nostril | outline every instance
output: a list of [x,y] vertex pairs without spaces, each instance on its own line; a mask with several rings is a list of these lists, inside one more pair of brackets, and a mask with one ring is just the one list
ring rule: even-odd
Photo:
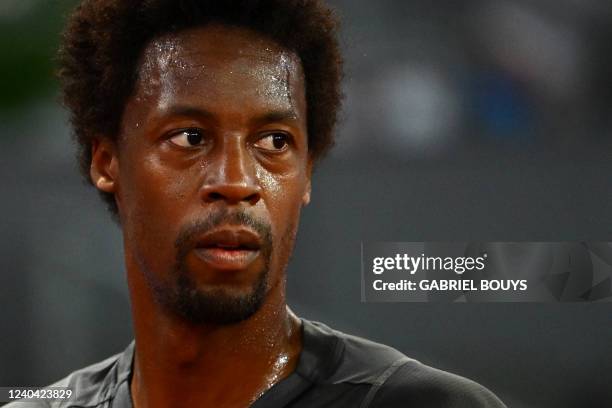
[[214,201],[220,200],[224,198],[223,195],[217,192],[210,192],[208,195],[209,200]]
[[254,193],[245,198],[245,201],[249,202],[249,203],[254,205],[255,204],[259,201],[260,197],[259,193]]
[[242,202],[247,202],[254,206],[261,198],[259,188],[255,186],[248,186],[224,184],[222,185],[212,185],[204,186],[201,193],[201,196],[204,201],[210,203],[222,201],[225,201],[232,204],[236,204]]

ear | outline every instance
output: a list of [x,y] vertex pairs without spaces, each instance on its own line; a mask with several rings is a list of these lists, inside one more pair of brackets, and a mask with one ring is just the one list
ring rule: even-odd
[[313,162],[312,158],[309,157],[308,160],[306,172],[307,182],[303,197],[302,198],[302,205],[305,206],[309,204],[310,203],[311,195],[311,181]]
[[91,147],[92,158],[90,168],[90,177],[95,187],[101,191],[113,194],[117,191],[118,171],[118,158],[116,144],[110,139],[106,137],[101,137],[93,140]]

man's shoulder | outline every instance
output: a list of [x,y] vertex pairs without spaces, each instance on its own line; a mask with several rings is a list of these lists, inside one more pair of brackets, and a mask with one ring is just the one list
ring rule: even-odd
[[72,397],[67,399],[62,400],[27,402],[17,401],[4,406],[3,408],[40,408],[44,407],[55,408],[88,407],[94,407],[99,406],[109,399],[114,393],[119,383],[123,381],[130,374],[121,366],[126,364],[124,360],[130,359],[131,352],[133,345],[132,343],[124,352],[114,355],[104,360],[74,371],[64,378],[44,388],[53,388],[57,387],[66,388],[72,391]]
[[338,342],[339,356],[335,371],[328,377],[328,382],[335,384],[345,383],[370,385],[370,390],[365,398],[369,401],[363,406],[372,407],[396,407],[412,406],[420,408],[436,407],[461,408],[505,408],[504,404],[490,391],[478,383],[460,376],[428,366],[414,359],[408,357],[399,351],[389,346],[356,336],[344,333],[317,322],[310,322],[321,336],[337,337]]
[[329,376],[324,381],[328,383],[374,383],[382,373],[397,361],[404,359],[408,359],[404,354],[393,348],[370,340],[333,329],[321,322],[304,320],[306,334],[310,338],[316,338],[320,341],[330,344],[334,344],[334,352],[330,355],[326,355],[324,358],[332,360],[333,369],[329,372]]
[[402,364],[385,382],[381,384],[372,401],[371,407],[391,407],[408,405],[423,408],[437,408],[441,407],[458,408],[504,408],[505,406],[491,391],[480,384],[464,377],[431,367],[414,360],[409,360]]

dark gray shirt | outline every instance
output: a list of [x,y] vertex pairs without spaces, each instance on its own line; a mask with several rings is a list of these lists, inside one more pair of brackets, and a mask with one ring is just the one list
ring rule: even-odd
[[[486,388],[462,377],[426,366],[390,347],[336,331],[320,323],[302,319],[303,335],[303,347],[298,364],[294,372],[273,386],[253,404],[251,408],[316,408],[320,407],[381,408],[505,408],[504,404]],[[73,373],[53,386],[71,387],[75,396],[69,401],[46,403],[17,402],[6,406],[12,408],[39,407],[45,406],[67,408],[132,408],[129,383],[131,374],[134,351],[133,341],[123,353]]]

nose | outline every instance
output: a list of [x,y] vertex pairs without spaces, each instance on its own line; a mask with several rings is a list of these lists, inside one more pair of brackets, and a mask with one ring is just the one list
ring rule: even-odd
[[206,175],[200,193],[202,200],[207,203],[221,202],[222,201],[230,205],[236,205],[242,203],[254,205],[261,199],[261,188],[257,181],[253,166],[250,160],[250,155],[246,148],[242,146],[238,139],[241,139],[236,137],[233,143],[224,142],[221,150],[212,157],[209,156],[208,162],[205,168]]

